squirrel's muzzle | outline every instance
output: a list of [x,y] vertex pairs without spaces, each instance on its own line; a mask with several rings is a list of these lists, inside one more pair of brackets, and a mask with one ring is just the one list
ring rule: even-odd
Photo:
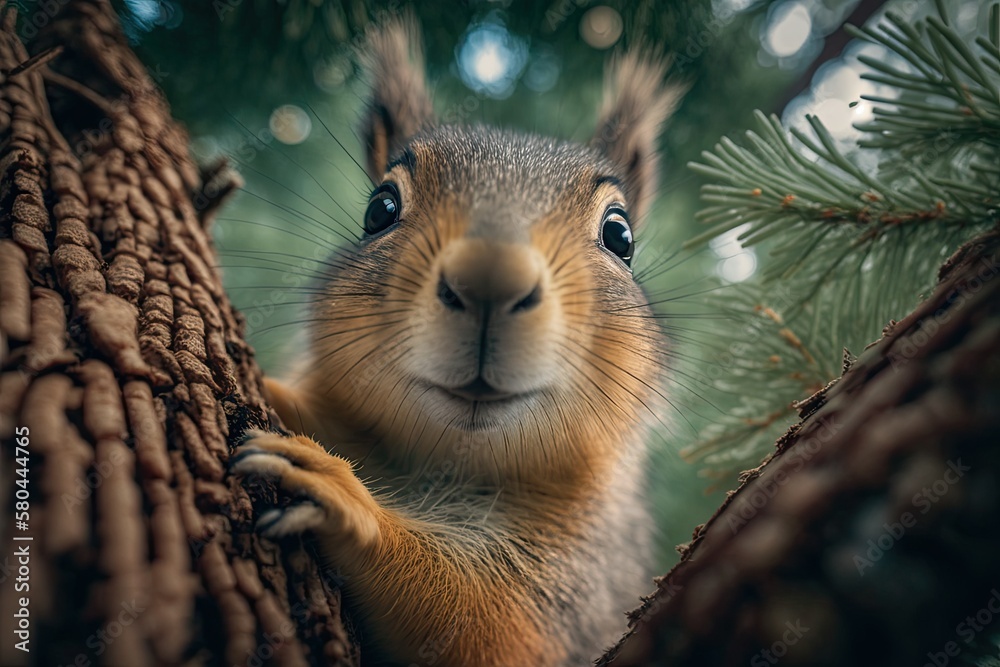
[[552,385],[560,370],[560,357],[557,349],[564,332],[559,295],[552,285],[550,269],[543,254],[529,244],[474,237],[461,237],[448,242],[438,255],[412,310],[408,340],[412,353],[405,355],[404,362],[414,377],[470,404],[497,406]]
[[542,283],[544,260],[537,250],[526,244],[512,244],[473,238],[455,240],[441,254],[441,268],[437,289],[438,299],[450,310],[467,312],[473,316],[491,320],[495,316],[512,315],[530,310],[539,305],[543,297]]

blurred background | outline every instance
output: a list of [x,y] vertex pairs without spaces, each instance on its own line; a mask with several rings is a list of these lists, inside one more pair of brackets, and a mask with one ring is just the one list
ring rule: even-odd
[[[692,86],[662,139],[663,164],[660,195],[641,237],[635,272],[654,300],[674,343],[671,409],[655,439],[650,492],[662,530],[662,567],[675,563],[674,545],[688,541],[694,527],[708,519],[742,468],[753,466],[794,419],[792,410],[742,416],[753,438],[704,454],[721,416],[739,414],[748,392],[727,387],[727,371],[735,365],[718,354],[722,331],[732,332],[731,312],[716,299],[754,283],[766,261],[767,243],[744,250],[733,233],[686,251],[681,245],[702,231],[695,220],[702,179],[686,167],[727,135],[736,138],[752,125],[754,109],[779,115],[787,126],[805,127],[805,114],[816,114],[848,153],[859,137],[854,125],[871,119],[871,105],[860,96],[880,93],[878,83],[862,80],[858,54],[889,57],[875,46],[851,41],[842,26],[876,21],[887,8],[911,19],[933,11],[933,0],[636,0],[627,2],[478,0],[462,2],[428,0],[412,6],[424,33],[428,74],[438,117],[445,122],[482,122],[583,141],[589,140],[599,104],[603,66],[613,52],[637,43],[651,44],[674,55],[674,75]],[[248,185],[224,208],[215,228],[227,287],[247,319],[249,337],[266,372],[280,375],[296,354],[290,342],[303,325],[305,295],[295,291],[337,244],[357,235],[371,185],[355,161],[363,161],[356,127],[368,91],[355,52],[366,24],[408,8],[402,1],[381,3],[358,0],[118,0],[128,36],[191,134],[194,156],[205,163],[224,155],[241,172]],[[815,373],[788,381],[786,402],[807,396],[839,373],[842,347],[858,351],[879,335],[881,323],[906,312],[877,312],[872,321],[825,340],[825,349],[814,351]],[[983,1],[949,0],[953,21],[971,33],[983,19]]]

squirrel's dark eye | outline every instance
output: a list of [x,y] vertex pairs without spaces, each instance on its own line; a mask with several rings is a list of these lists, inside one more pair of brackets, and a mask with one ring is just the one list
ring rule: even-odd
[[400,210],[400,197],[397,189],[393,183],[388,182],[381,185],[371,197],[364,219],[364,229],[367,234],[374,235],[388,228],[399,220]]
[[634,242],[632,232],[624,210],[619,208],[610,208],[605,214],[601,232],[601,241],[605,248],[620,258],[626,265],[630,267],[634,249]]

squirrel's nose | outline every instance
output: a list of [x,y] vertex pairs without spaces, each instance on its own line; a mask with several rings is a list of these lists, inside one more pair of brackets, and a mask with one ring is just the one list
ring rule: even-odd
[[538,252],[526,245],[492,242],[481,239],[460,239],[450,244],[442,254],[441,272],[437,287],[437,298],[448,308],[455,311],[468,311],[485,315],[498,314],[513,314],[530,310],[538,305],[542,298],[541,280],[543,260]]

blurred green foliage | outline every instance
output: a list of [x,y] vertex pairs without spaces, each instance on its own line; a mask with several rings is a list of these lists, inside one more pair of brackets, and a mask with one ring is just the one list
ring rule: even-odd
[[[836,21],[822,28],[792,57],[776,57],[761,46],[767,29],[784,11],[801,4],[818,17],[844,17],[858,0],[616,0],[600,3],[583,0],[472,0],[460,3],[431,0],[410,6],[423,29],[428,75],[439,117],[466,122],[482,122],[583,141],[588,140],[598,110],[604,64],[613,51],[642,43],[675,55],[674,74],[692,87],[662,137],[662,190],[643,232],[636,271],[656,303],[673,342],[672,408],[655,440],[651,493],[662,527],[663,567],[673,563],[672,546],[688,540],[695,525],[706,521],[736,479],[726,475],[710,483],[679,455],[703,429],[740,402],[741,397],[718,392],[704,360],[714,353],[715,331],[732,326],[730,312],[708,299],[718,285],[719,251],[682,252],[681,244],[702,231],[695,220],[703,178],[685,167],[725,135],[735,135],[752,125],[754,109],[773,110],[819,50],[822,36],[840,27]],[[370,185],[354,160],[362,160],[356,127],[367,92],[355,53],[365,26],[383,14],[400,12],[404,4],[351,0],[117,0],[124,24],[137,50],[166,93],[176,116],[190,127],[195,155],[206,161],[219,154],[228,155],[249,184],[223,212],[216,229],[228,288],[248,319],[250,337],[266,370],[280,374],[295,354],[291,341],[301,326],[305,296],[289,292],[283,277],[316,272],[322,257],[341,235],[356,236]],[[502,26],[526,58],[524,69],[501,100],[471,89],[462,80],[459,54],[469,32],[485,24]],[[298,146],[283,145],[267,131],[272,110],[288,103],[307,110],[313,123],[308,138]],[[598,5],[612,8],[621,19],[622,35],[610,49],[595,48],[581,36],[586,17]],[[547,63],[548,82],[532,84],[532,66]],[[780,431],[783,421],[767,427]]]
[[[314,256],[316,234],[329,239],[342,222],[354,233],[367,197],[367,180],[349,157],[361,158],[355,126],[367,91],[354,51],[368,22],[404,7],[399,3],[370,3],[357,0],[227,0],[141,3],[136,0],[119,6],[140,57],[158,77],[177,117],[189,126],[196,155],[206,160],[216,153],[228,154],[249,185],[223,213],[217,227],[227,285],[250,321],[250,336],[266,370],[278,373],[290,362],[288,342],[304,316],[299,306],[305,297],[286,294],[280,279],[290,272],[308,274],[319,266],[296,258]],[[661,309],[673,315],[667,324],[676,339],[677,364],[698,354],[685,349],[713,325],[697,304],[718,259],[705,251],[686,258],[676,254],[682,242],[694,235],[700,178],[684,167],[720,136],[747,126],[756,107],[770,108],[796,77],[796,70],[758,65],[759,33],[771,3],[757,2],[740,13],[711,0],[607,2],[622,17],[623,35],[610,50],[595,49],[581,38],[581,20],[595,4],[582,0],[515,2],[421,2],[410,7],[423,29],[428,75],[439,117],[507,126],[584,142],[589,138],[598,111],[604,65],[613,51],[642,43],[676,55],[674,75],[690,83],[691,89],[663,136],[662,192],[646,229],[645,248],[638,260],[639,271],[664,257],[672,258],[646,286],[653,293],[670,290]],[[663,526],[664,565],[674,558],[671,546],[688,540],[694,525],[705,520],[721,500],[720,492],[706,494],[706,481],[677,453],[718,410],[698,397],[702,380],[695,367],[683,371],[671,393],[675,414],[666,415],[654,452],[653,497]],[[485,21],[499,22],[526,47],[528,60],[545,59],[559,69],[552,89],[538,93],[520,81],[505,100],[475,93],[462,82],[456,59],[469,27]],[[315,111],[310,139],[297,146],[284,146],[264,133],[271,110],[287,103]]]

